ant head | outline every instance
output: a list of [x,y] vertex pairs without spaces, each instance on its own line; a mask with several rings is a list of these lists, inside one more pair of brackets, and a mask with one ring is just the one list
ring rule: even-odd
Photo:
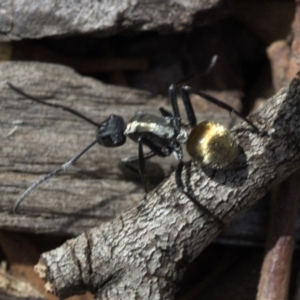
[[115,115],[112,114],[104,121],[100,124],[97,133],[97,142],[102,145],[106,147],[117,147],[123,145],[126,141],[126,137],[124,133],[126,126],[124,121],[122,117]]

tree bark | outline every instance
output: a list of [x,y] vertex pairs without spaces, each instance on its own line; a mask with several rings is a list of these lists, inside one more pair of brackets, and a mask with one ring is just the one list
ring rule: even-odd
[[[36,269],[46,281],[47,288],[62,298],[88,290],[96,294],[96,299],[173,299],[177,285],[186,267],[211,241],[222,229],[215,220],[197,207],[183,194],[178,191],[173,174],[147,196],[146,205],[136,207],[112,221],[91,230],[68,242],[56,249],[42,255],[40,262]],[[240,145],[240,154],[234,167],[223,170],[204,170],[199,163],[192,161],[185,164],[183,180],[189,191],[197,198],[199,202],[227,224],[243,212],[269,191],[273,185],[282,181],[300,167],[299,139],[300,135],[300,84],[298,76],[256,112],[249,117],[258,127],[268,131],[271,136],[263,136],[256,133],[243,122],[231,130]]]

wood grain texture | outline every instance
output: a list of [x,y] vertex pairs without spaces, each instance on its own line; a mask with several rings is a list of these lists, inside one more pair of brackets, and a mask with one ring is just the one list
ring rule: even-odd
[[[71,158],[95,139],[96,128],[79,118],[59,109],[38,104],[19,95],[7,86],[6,81],[8,80],[29,94],[74,108],[96,121],[101,122],[113,113],[122,115],[127,122],[136,111],[141,110],[158,114],[158,107],[164,105],[165,101],[160,97],[154,99],[146,92],[102,84],[96,80],[78,75],[71,69],[57,65],[37,63],[22,63],[12,62],[0,64],[0,132],[1,136],[0,159],[0,229],[28,231],[38,233],[45,232],[62,235],[77,235],[113,218],[122,212],[140,203],[143,196],[143,191],[140,178],[120,164],[122,158],[138,154],[137,144],[129,140],[122,147],[108,149],[97,145],[83,156],[73,167],[48,181],[33,191],[21,206],[18,215],[11,214],[14,203],[24,190],[34,182]],[[176,163],[172,156],[166,159],[152,159],[146,163],[146,169],[151,188],[162,181]],[[220,119],[227,125],[232,122],[227,113],[223,115],[206,112],[205,117]],[[204,115],[198,114],[199,120]]]
[[[136,183],[139,179],[133,175],[125,184],[125,176],[120,167],[120,160],[127,155],[137,155],[136,145],[130,142],[123,147],[114,149],[108,149],[96,146],[91,150],[72,168],[34,191],[26,201],[20,211],[24,216],[17,217],[9,214],[12,204],[24,189],[39,178],[68,160],[95,139],[96,128],[80,119],[61,110],[41,105],[25,99],[9,89],[5,82],[9,80],[29,93],[42,98],[50,98],[74,108],[100,122],[112,113],[124,115],[125,119],[130,117],[133,112],[146,105],[150,95],[144,92],[104,85],[92,79],[79,76],[73,70],[56,65],[16,63],[3,63],[1,67],[1,115],[0,119],[2,140],[1,145],[1,173],[1,228],[10,228],[14,226],[16,230],[33,230],[39,232],[68,233],[77,234],[87,228],[95,226],[95,221],[100,222],[109,219],[125,209],[131,207],[140,200],[140,196],[143,192]],[[52,220],[56,218],[55,227]],[[48,197],[49,191],[53,196]],[[73,216],[68,215],[72,211]],[[74,228],[68,231],[68,227]]]
[[[149,194],[147,204],[142,207],[134,208],[110,222],[93,229],[66,243],[55,250],[43,254],[37,269],[42,277],[46,280],[48,289],[62,298],[73,294],[80,293],[87,289],[95,293],[97,299],[173,299],[177,286],[176,282],[180,280],[187,264],[193,260],[222,229],[214,220],[195,207],[191,201],[183,194],[178,192],[173,173],[171,176]],[[240,153],[238,161],[234,168],[219,171],[205,170],[196,162],[190,162],[185,165],[183,179],[188,188],[201,203],[225,222],[229,223],[269,191],[273,185],[284,180],[300,166],[299,138],[300,134],[300,84],[298,76],[270,100],[257,112],[251,115],[251,119],[260,127],[268,131],[272,136],[259,136],[243,123],[231,130],[240,144]]]
[[48,0],[43,1],[42,6],[40,1],[36,0],[32,1],[17,1],[3,0],[0,5],[0,41],[17,40],[27,38],[35,39],[48,36],[71,35],[89,33],[97,34],[99,36],[108,36],[120,32],[145,31],[153,30],[162,33],[191,30],[193,23],[206,24],[222,17],[227,14],[229,9],[226,5],[226,1],[218,0],[211,0],[203,1],[195,0],[181,1],[175,0],[163,2],[155,1],[129,0],[116,0],[94,1],[81,0],[75,2],[71,0],[54,1]]

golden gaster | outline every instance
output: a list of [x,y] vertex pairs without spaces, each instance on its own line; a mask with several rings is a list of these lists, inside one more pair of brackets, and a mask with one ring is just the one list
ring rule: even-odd
[[233,163],[237,159],[238,153],[238,147],[234,139],[230,133],[227,128],[220,124],[212,121],[205,121],[200,123],[195,127],[192,130],[189,136],[186,144],[189,155],[194,159],[201,162],[203,165],[205,167],[217,169],[222,169],[227,167]]

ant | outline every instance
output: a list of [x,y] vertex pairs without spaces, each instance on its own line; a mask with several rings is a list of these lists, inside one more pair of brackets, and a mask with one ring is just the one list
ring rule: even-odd
[[[97,123],[78,112],[68,107],[57,104],[48,103],[33,96],[29,95],[9,82],[7,82],[11,89],[23,96],[36,102],[53,107],[60,108],[77,116],[97,127],[96,139],[75,156],[59,168],[51,172],[31,185],[19,198],[14,205],[13,212],[16,212],[19,206],[31,192],[39,185],[53,176],[65,170],[77,161],[80,157],[97,143],[105,147],[118,147],[123,145],[126,141],[127,136],[134,141],[138,143],[138,156],[126,158],[121,161],[126,164],[138,161],[138,171],[142,181],[146,196],[147,190],[145,175],[145,161],[155,156],[167,157],[173,153],[178,161],[175,171],[175,177],[178,190],[183,193],[199,207],[216,220],[223,225],[223,221],[212,214],[208,209],[204,207],[191,195],[185,191],[185,187],[182,180],[182,172],[184,164],[183,157],[182,144],[186,144],[188,153],[193,159],[201,162],[204,167],[216,169],[223,169],[233,164],[236,160],[238,156],[238,146],[229,131],[221,124],[211,121],[205,121],[197,124],[195,113],[190,100],[190,93],[195,94],[216,105],[230,112],[235,114],[250,125],[256,133],[265,135],[267,132],[261,130],[245,117],[229,105],[211,96],[189,86],[185,84],[180,85],[180,93],[185,109],[188,121],[188,125],[184,125],[181,120],[178,106],[177,91],[177,86],[181,83],[173,84],[169,87],[169,97],[172,107],[173,113],[172,113],[160,107],[161,116],[152,114],[145,113],[141,111],[135,113],[126,125],[122,117],[114,114],[111,115],[101,123]],[[215,63],[217,56],[214,56],[208,70],[210,70]],[[144,153],[143,146],[147,146],[151,151]]]

